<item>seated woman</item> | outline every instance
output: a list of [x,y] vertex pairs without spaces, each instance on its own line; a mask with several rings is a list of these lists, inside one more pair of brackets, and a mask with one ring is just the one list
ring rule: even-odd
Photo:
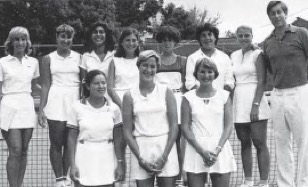
[[232,131],[233,124],[232,115],[232,106],[229,92],[220,88],[216,88],[213,86],[213,82],[219,75],[217,67],[210,58],[202,58],[197,61],[193,75],[200,82],[200,86],[190,91],[185,94],[182,103],[182,123],[181,128],[184,136],[188,143],[186,148],[183,168],[187,173],[188,187],[203,187],[206,182],[207,175],[209,172],[213,187],[229,187],[230,173],[236,170],[236,165],[231,146],[229,143],[228,139]]
[[137,63],[139,70],[139,85],[124,94],[122,111],[124,125],[123,132],[125,137],[132,152],[131,169],[132,176],[137,182],[137,187],[153,187],[155,177],[157,177],[157,183],[159,187],[175,186],[175,181],[176,177],[179,173],[179,166],[175,142],[178,132],[176,102],[172,91],[165,86],[155,82],[154,77],[160,64],[159,56],[152,50],[148,50],[140,53]]
[[69,128],[68,137],[68,150],[71,169],[70,174],[73,181],[75,181],[75,186],[79,183],[83,186],[101,186],[110,187],[114,186],[114,182],[120,180],[124,180],[125,168],[124,156],[125,150],[125,144],[122,137],[122,124],[121,113],[119,107],[105,98],[104,95],[106,91],[106,77],[104,73],[98,70],[93,70],[88,73],[85,81],[90,95],[78,102],[74,103],[72,113],[67,123],[67,127]]

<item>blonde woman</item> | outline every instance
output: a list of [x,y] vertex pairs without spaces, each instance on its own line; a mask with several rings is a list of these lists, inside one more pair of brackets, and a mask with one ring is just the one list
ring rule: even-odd
[[23,181],[26,168],[28,147],[32,135],[33,129],[36,124],[36,118],[33,99],[31,96],[31,91],[37,87],[36,80],[39,76],[39,68],[37,59],[27,56],[31,47],[31,43],[29,33],[26,28],[20,26],[12,28],[4,45],[5,45],[8,56],[4,57],[0,59],[0,80],[1,98],[2,96],[0,107],[0,126],[2,134],[8,146],[9,151],[9,155],[7,163],[7,174],[10,187],[18,187],[22,186]]
[[39,122],[43,127],[46,120],[48,121],[50,144],[50,161],[55,174],[57,187],[65,187],[66,185],[70,185],[70,181],[66,178],[69,165],[67,149],[67,137],[68,129],[66,126],[67,120],[71,110],[72,103],[80,98],[80,81],[79,68],[81,60],[80,54],[72,50],[71,49],[72,44],[75,31],[70,25],[62,24],[56,28],[56,34],[57,50],[43,57],[41,70],[42,84],[41,99],[39,113]]

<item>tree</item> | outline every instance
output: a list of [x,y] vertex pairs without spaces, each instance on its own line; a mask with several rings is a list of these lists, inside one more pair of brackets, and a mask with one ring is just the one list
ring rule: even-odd
[[176,7],[174,3],[170,3],[162,10],[163,20],[162,24],[165,25],[171,25],[176,27],[180,31],[182,40],[183,39],[195,39],[195,31],[197,26],[204,23],[209,22],[215,25],[219,23],[220,16],[219,15],[212,17],[208,17],[208,13],[207,10],[201,10],[203,11],[198,10],[195,6],[194,8],[187,11],[182,7]]
[[23,26],[29,29],[32,43],[55,43],[55,28],[59,25],[63,23],[69,24],[75,28],[76,34],[74,42],[77,43],[81,43],[82,33],[85,27],[97,20],[104,20],[108,22],[115,22],[115,9],[113,0],[77,0],[79,1],[73,0],[26,0],[24,1],[8,1],[0,3],[0,40],[3,44],[7,36],[10,29],[15,26]]
[[155,16],[162,8],[163,2],[163,0],[115,0],[116,13],[116,21],[120,23],[122,27],[128,27],[126,26],[136,25],[140,30],[145,29],[145,28],[148,23],[148,19]]

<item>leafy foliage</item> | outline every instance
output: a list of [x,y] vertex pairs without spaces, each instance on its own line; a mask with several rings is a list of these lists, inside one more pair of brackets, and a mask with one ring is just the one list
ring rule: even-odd
[[56,0],[26,0],[24,1],[6,1],[0,3],[0,42],[4,43],[11,28],[15,26],[23,26],[28,28],[33,43],[55,43],[55,28],[59,25],[65,23],[74,27],[76,31],[75,43],[81,43],[82,30],[90,24],[98,20],[104,20],[112,24],[115,20],[115,9],[113,0]]
[[207,10],[200,11],[195,6],[194,8],[187,11],[182,7],[176,7],[174,3],[170,3],[162,10],[162,14],[164,18],[162,24],[165,25],[170,25],[174,26],[180,30],[181,34],[181,38],[184,39],[194,39],[195,31],[196,27],[201,24],[203,24],[207,22],[213,23],[214,25],[218,25],[220,16],[218,15],[209,18]]

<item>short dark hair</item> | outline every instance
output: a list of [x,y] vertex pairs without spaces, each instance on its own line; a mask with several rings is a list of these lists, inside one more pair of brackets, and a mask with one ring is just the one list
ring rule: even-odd
[[105,53],[108,51],[113,51],[115,47],[115,43],[113,31],[106,23],[99,21],[98,21],[94,23],[90,25],[90,26],[86,31],[84,37],[84,48],[85,52],[90,52],[93,50],[95,50],[95,45],[92,40],[92,34],[95,29],[100,26],[103,27],[104,30],[106,35],[105,38]]
[[[125,29],[121,32],[121,33],[118,43],[118,47],[114,56],[117,57],[126,57],[126,54],[124,49],[122,45],[122,43],[125,37],[130,36],[128,35],[134,34],[136,37],[139,43],[139,35],[137,30],[133,28],[127,28]],[[139,53],[140,51],[138,46],[137,49],[135,51],[135,56],[139,56]]]
[[173,40],[175,43],[179,43],[180,39],[180,33],[177,28],[167,25],[169,26],[162,26],[157,29],[156,40],[160,43],[166,38]]
[[216,38],[215,45],[218,43],[219,35],[219,29],[217,27],[210,23],[205,23],[204,25],[200,25],[197,27],[195,37],[196,35],[196,40],[199,41],[200,44],[200,37],[202,32],[207,31],[208,31],[214,34],[215,40]]
[[[85,84],[83,87],[83,94],[85,97],[89,97],[90,96],[90,92],[87,87],[87,86],[90,86],[90,85],[94,78],[98,75],[103,75],[107,81],[107,77],[104,72],[103,72],[99,70],[93,70],[89,72],[88,72],[85,78],[85,80],[84,84]],[[86,87],[85,85],[87,85]]]
[[203,58],[202,58],[198,60],[197,60],[193,74],[196,79],[198,80],[197,75],[198,71],[202,65],[203,68],[204,67],[208,68],[213,70],[215,74],[215,80],[219,75],[218,69],[216,65],[210,58],[205,57]]
[[288,8],[286,4],[284,2],[280,1],[270,1],[267,6],[267,14],[269,17],[270,12],[272,9],[274,7],[280,4],[282,9],[287,16],[288,12]]

